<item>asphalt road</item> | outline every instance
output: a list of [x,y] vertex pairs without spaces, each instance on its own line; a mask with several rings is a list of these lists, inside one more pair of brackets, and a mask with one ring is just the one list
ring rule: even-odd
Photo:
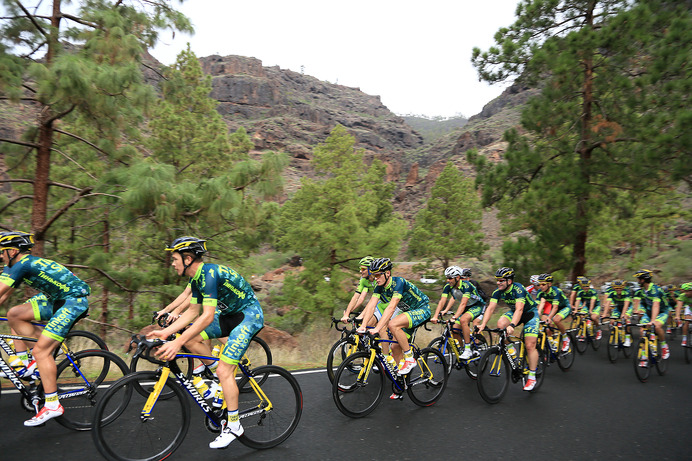
[[[642,459],[679,460],[692,458],[688,437],[692,426],[692,365],[684,363],[683,352],[677,339],[673,345],[667,374],[659,377],[654,370],[647,383],[640,383],[635,377],[630,359],[622,359],[615,364],[608,363],[605,348],[578,356],[572,370],[562,373],[556,365],[550,367],[542,388],[535,394],[523,393],[519,384],[512,385],[503,401],[496,405],[486,404],[478,394],[475,382],[470,380],[463,371],[453,371],[445,395],[431,408],[418,408],[407,397],[402,401],[383,400],[380,406],[366,418],[355,420],[341,414],[332,401],[330,384],[323,369],[296,373],[304,398],[304,411],[298,428],[286,442],[270,450],[256,452],[235,441],[228,450],[212,451],[206,445],[216,437],[204,429],[202,412],[193,408],[193,419],[185,444],[168,459],[185,460],[202,457],[206,460],[341,460],[352,459],[441,460],[466,456],[484,459],[517,458],[536,460]],[[0,400],[0,460],[101,460],[89,433],[73,433],[53,421],[41,428],[24,428],[21,422],[31,416],[19,407],[18,396],[4,392]]]

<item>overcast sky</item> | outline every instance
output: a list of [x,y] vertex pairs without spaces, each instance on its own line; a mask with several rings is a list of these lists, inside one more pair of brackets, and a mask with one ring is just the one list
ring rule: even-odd
[[257,0],[251,1],[219,0],[189,0],[177,8],[190,18],[196,31],[194,36],[162,34],[159,45],[150,52],[165,65],[173,64],[176,56],[190,42],[192,51],[200,58],[214,54],[250,56],[261,60],[264,66],[276,66],[307,74],[328,82],[359,88],[367,94],[380,96],[384,105],[397,114],[417,114],[431,116],[451,116],[460,113],[469,117],[479,112],[485,104],[501,93],[506,85],[490,85],[478,81],[477,73],[470,62],[472,47],[477,46],[484,50],[494,44],[493,36],[499,28],[513,23],[517,0],[430,0],[426,2],[406,0],[348,0],[344,1],[288,0]]

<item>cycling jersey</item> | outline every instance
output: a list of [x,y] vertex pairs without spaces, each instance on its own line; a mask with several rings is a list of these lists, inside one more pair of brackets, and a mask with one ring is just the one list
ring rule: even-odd
[[464,297],[468,298],[467,304],[467,308],[478,303],[484,304],[482,298],[478,292],[477,288],[471,283],[467,281],[460,281],[459,286],[453,288],[447,283],[443,289],[442,296],[444,299],[451,294],[457,301]]
[[403,313],[412,309],[424,308],[429,310],[429,298],[414,285],[402,277],[394,277],[393,275],[385,286],[376,286],[374,292],[373,296],[379,299],[384,303],[389,303],[395,297],[401,298],[397,306]]
[[582,306],[580,312],[581,313],[588,313],[591,304],[591,300],[595,298],[595,303],[591,314],[600,314],[601,309],[600,302],[598,295],[595,289],[590,288],[586,290],[582,289],[577,293],[575,301],[581,301]]
[[551,286],[546,292],[540,291],[537,296],[537,302],[545,298],[545,314],[549,314],[553,305],[557,305],[557,310],[556,315],[560,315],[561,318],[565,318],[569,314],[570,306],[569,300],[561,289],[555,286]]
[[64,266],[51,260],[25,254],[14,263],[12,267],[6,266],[0,276],[0,282],[16,289],[23,282],[46,295],[46,297],[54,301],[88,296],[90,292],[90,286],[80,279]]
[[375,281],[374,280],[370,281],[368,278],[360,278],[359,283],[356,289],[356,293],[361,293],[364,291],[369,292],[367,291],[373,292],[375,287],[377,286]]
[[531,297],[523,286],[519,282],[514,282],[508,289],[504,290],[496,289],[491,296],[490,302],[495,302],[504,301],[511,309],[502,316],[512,319],[514,315],[517,302],[523,302],[524,304],[522,315],[519,324],[524,324],[524,332],[525,336],[536,336],[538,332],[539,317],[537,309],[537,302]]
[[[622,309],[624,308],[625,302],[631,302],[631,296],[629,290],[623,289],[619,296],[616,291],[612,290],[608,292],[606,297],[610,302],[612,308],[611,317],[618,318],[622,315]],[[630,315],[632,311],[632,306],[631,303],[625,315]]]
[[76,321],[85,316],[88,310],[88,304],[87,297],[90,293],[90,286],[76,276],[64,266],[51,260],[26,254],[18,259],[11,267],[6,266],[0,276],[0,282],[13,288],[17,288],[23,282],[42,293],[33,297],[29,300],[32,308],[35,321],[48,320],[42,334],[57,341],[63,341],[69,331]]
[[683,303],[683,305],[688,305],[692,304],[692,297],[688,297],[683,293],[682,293],[677,297],[677,301]]
[[660,287],[653,283],[650,283],[648,289],[640,288],[635,294],[633,298],[635,300],[640,300],[640,304],[644,309],[646,317],[650,318],[652,309],[654,302],[659,301],[659,315],[664,313],[667,314],[669,309],[667,304],[665,301],[663,292]]
[[205,263],[200,265],[196,273],[190,280],[190,285],[192,292],[192,303],[215,307],[219,309],[221,315],[229,315],[242,311],[248,306],[255,303],[257,299],[249,283],[239,274],[234,270],[228,267],[215,264]]
[[538,287],[536,285],[532,284],[527,287],[526,288],[527,292],[535,299],[537,299],[538,294],[540,291]]

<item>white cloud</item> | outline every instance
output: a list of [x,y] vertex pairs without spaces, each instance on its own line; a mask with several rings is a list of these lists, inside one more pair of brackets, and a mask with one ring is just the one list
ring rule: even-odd
[[470,62],[471,49],[475,46],[486,49],[493,44],[493,36],[499,28],[513,23],[517,0],[433,0],[426,2],[406,0],[352,0],[348,2],[260,0],[241,2],[225,0],[190,0],[178,7],[194,24],[196,32],[193,37],[178,33],[175,38],[163,34],[159,45],[150,52],[165,64],[172,64],[177,54],[190,42],[191,48],[199,58],[213,54],[250,56],[260,59],[265,66],[278,66],[307,74],[326,81],[359,88],[366,93],[379,96],[389,109],[400,114],[408,113],[449,116],[459,113],[470,116],[479,112],[486,103],[501,93],[505,86],[479,82],[476,72]]

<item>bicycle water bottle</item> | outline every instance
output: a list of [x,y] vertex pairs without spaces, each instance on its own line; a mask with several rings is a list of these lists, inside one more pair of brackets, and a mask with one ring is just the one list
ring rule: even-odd
[[589,336],[593,336],[593,324],[591,319],[588,319],[587,322],[587,331]]
[[212,395],[211,391],[209,387],[205,381],[199,376],[195,376],[193,379],[193,384],[203,398],[207,399]]
[[552,337],[548,337],[549,344],[551,349],[553,352],[557,352],[558,348],[558,340],[554,337],[550,336]]
[[221,350],[221,349],[219,345],[215,345],[213,349],[212,354],[213,357],[219,357]]
[[397,375],[395,374],[398,373],[398,368],[395,360],[391,355],[387,355],[386,358],[387,365],[390,371],[393,375]]
[[656,336],[655,332],[652,332],[650,335],[649,339],[650,341],[650,346],[651,350],[654,355],[657,353],[656,348]]
[[220,385],[214,382],[210,389],[212,396],[213,394],[212,401],[212,406],[215,408],[222,408],[224,400],[223,391]]
[[514,343],[509,343],[507,346],[507,350],[511,357],[513,362],[516,364],[518,361],[517,356],[517,352]]

